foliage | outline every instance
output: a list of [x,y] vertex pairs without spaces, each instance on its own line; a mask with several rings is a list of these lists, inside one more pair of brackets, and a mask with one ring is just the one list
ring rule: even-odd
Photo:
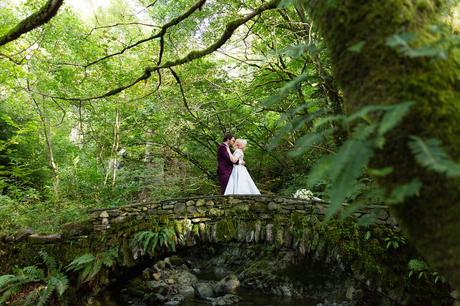
[[400,233],[396,233],[392,232],[389,236],[384,238],[384,240],[386,244],[386,248],[389,249],[397,249],[403,246],[407,243],[406,238]]
[[425,261],[418,259],[411,259],[408,264],[409,273],[409,277],[413,276],[419,278],[417,279],[426,278],[424,279],[430,278],[436,285],[438,282],[445,283],[446,283],[446,279],[437,272],[435,270],[434,272],[429,269],[428,265]]
[[442,173],[446,175],[451,177],[456,176],[460,176],[460,164],[453,162],[448,155],[443,149],[439,140],[437,139],[429,139],[425,141],[419,137],[412,136],[409,145],[418,163],[423,166],[438,173]]
[[[68,286],[68,280],[65,274],[61,272],[60,268],[56,260],[45,252],[41,251],[40,254],[45,265],[47,273],[45,274],[44,270],[34,266],[30,266],[23,268],[17,268],[13,270],[16,274],[0,275],[0,292],[1,294],[0,303],[4,303],[6,302],[20,292],[25,291],[26,293],[22,300],[21,305],[34,305],[41,306],[45,305],[54,294],[57,294],[57,297],[62,297]],[[29,286],[35,284],[37,286]]]
[[165,250],[175,252],[176,242],[177,244],[177,238],[175,230],[173,227],[162,227],[157,231],[142,231],[135,234],[132,238],[130,242],[130,246],[134,253],[141,252],[141,255],[147,254],[153,257],[158,251]]
[[[308,180],[309,186],[313,186],[323,180],[328,180],[328,192],[331,202],[326,215],[330,217],[340,211],[342,202],[357,192],[360,187],[359,180],[365,173],[366,168],[375,151],[384,146],[385,142],[385,134],[398,124],[414,103],[410,102],[405,102],[389,106],[375,105],[368,106],[348,116],[339,115],[320,118],[314,121],[314,131],[305,135],[298,140],[294,149],[295,154],[302,154],[311,145],[323,142],[326,136],[332,134],[334,126],[328,125],[332,122],[343,124],[347,130],[351,130],[351,135],[338,150],[335,154],[325,156],[314,167],[310,173]],[[372,172],[378,175],[385,174],[382,170]]]
[[66,268],[67,271],[79,272],[79,283],[82,284],[94,280],[100,272],[103,267],[109,268],[115,265],[118,258],[118,247],[114,247],[109,250],[95,255],[89,253],[85,254],[74,259]]
[[16,268],[14,271],[15,274],[9,274],[0,276],[0,292],[2,295],[0,301],[0,303],[5,303],[12,296],[17,293],[27,284],[41,281],[44,277],[44,272],[40,269],[35,266],[29,266],[22,268]]

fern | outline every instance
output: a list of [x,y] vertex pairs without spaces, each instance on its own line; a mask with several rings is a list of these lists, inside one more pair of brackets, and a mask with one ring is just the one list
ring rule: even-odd
[[456,163],[450,159],[449,155],[447,154],[441,146],[441,142],[437,139],[429,139],[425,141],[420,138],[415,136],[411,136],[411,141],[409,142],[409,146],[417,162],[428,169],[440,173],[442,173],[450,177],[460,176],[460,164]]
[[[348,116],[330,116],[318,119],[315,123],[315,132],[305,135],[298,140],[291,155],[297,156],[301,154],[310,146],[325,140],[327,135],[333,132],[329,122],[333,121],[337,124],[342,124],[352,131],[351,137],[338,149],[337,153],[324,158],[314,166],[309,175],[308,185],[313,186],[319,182],[324,180],[329,183],[326,191],[330,198],[331,204],[326,212],[326,217],[329,218],[341,210],[341,205],[346,199],[355,195],[359,188],[358,180],[364,175],[369,162],[374,155],[375,150],[382,148],[385,142],[385,134],[397,125],[415,103],[408,101],[399,104],[391,105],[373,105],[367,106]],[[397,196],[400,198],[405,194],[398,190]],[[384,172],[388,174],[389,170]]]
[[0,276],[0,304],[4,303],[13,295],[19,292],[26,285],[30,283],[39,282],[44,279],[44,272],[40,269],[35,266],[28,266],[21,269],[16,268],[13,272],[16,274],[12,274],[4,275]]
[[391,192],[390,196],[387,200],[388,203],[393,204],[401,203],[405,198],[413,196],[417,196],[421,187],[422,187],[422,183],[417,179],[413,179],[412,181],[406,184],[397,187]]
[[105,252],[101,253],[96,256],[92,254],[88,253],[74,259],[66,268],[67,271],[72,271],[79,272],[79,282],[84,283],[92,280],[96,277],[103,267],[109,268],[113,266],[115,262],[118,257],[118,249],[119,248],[115,247]]
[[142,254],[149,254],[150,256],[154,256],[156,252],[161,250],[162,247],[170,251],[175,251],[176,244],[177,240],[176,233],[174,229],[169,227],[162,227],[158,232],[148,231],[143,231],[136,233],[130,242],[130,247],[134,250],[141,250]]
[[40,251],[39,253],[43,261],[50,272],[54,272],[58,270],[58,265],[54,257],[51,256],[44,251]]

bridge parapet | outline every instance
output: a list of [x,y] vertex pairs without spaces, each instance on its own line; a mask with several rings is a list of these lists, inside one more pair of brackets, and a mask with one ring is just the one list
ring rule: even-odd
[[[324,216],[328,204],[322,201],[266,195],[245,195],[243,196],[207,196],[190,198],[174,199],[135,204],[119,207],[92,210],[90,218],[95,231],[107,231],[114,225],[135,220],[143,220],[153,216],[167,218],[171,220],[189,219],[192,223],[214,222],[225,217],[238,217],[247,220],[270,220],[276,215],[290,216],[294,214],[316,215],[320,221]],[[396,221],[390,216],[385,206],[364,206],[353,213],[353,218],[372,218],[379,224],[396,225]]]

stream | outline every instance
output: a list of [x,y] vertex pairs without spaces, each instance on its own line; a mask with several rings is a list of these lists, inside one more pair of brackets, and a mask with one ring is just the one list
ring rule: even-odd
[[[266,254],[251,249],[225,248],[218,250],[212,248],[195,248],[184,253],[149,262],[141,269],[117,280],[116,285],[108,288],[97,297],[92,299],[87,305],[102,305],[106,306],[125,305],[141,306],[160,305],[170,306],[179,305],[189,306],[206,305],[219,305],[266,306],[273,305],[296,306],[300,305],[309,306],[339,306],[352,305],[348,302],[334,299],[336,288],[327,280],[319,279],[329,285],[319,288],[312,284],[306,284],[305,288],[299,287],[287,275],[294,270],[303,274],[307,274],[290,265],[293,259],[293,253]],[[327,299],[327,289],[331,292],[332,302]]]

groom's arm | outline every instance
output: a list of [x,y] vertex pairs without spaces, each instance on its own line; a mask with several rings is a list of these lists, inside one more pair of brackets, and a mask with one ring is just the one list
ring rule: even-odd
[[221,158],[228,161],[229,162],[233,164],[237,164],[238,162],[238,160],[237,160],[234,162],[233,162],[231,157],[230,156],[231,152],[230,154],[228,147],[224,145],[220,145],[218,149],[218,154],[220,157]]

